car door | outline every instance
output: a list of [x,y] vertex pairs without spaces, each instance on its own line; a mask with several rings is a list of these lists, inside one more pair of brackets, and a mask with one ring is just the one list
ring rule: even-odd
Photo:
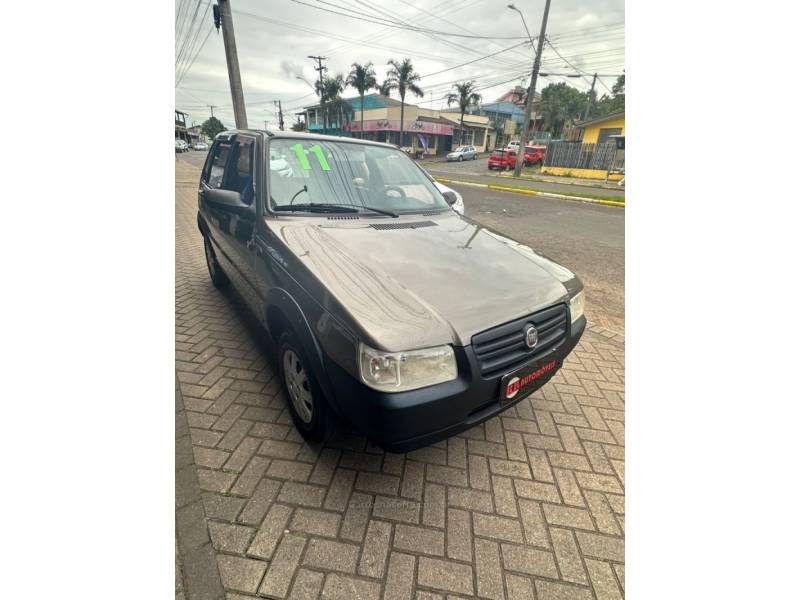
[[[217,258],[226,274],[247,303],[254,310],[258,310],[259,302],[254,273],[254,226],[257,209],[258,184],[255,166],[258,160],[257,143],[255,136],[238,134],[227,140],[220,140],[215,149],[206,185],[208,189],[216,188],[239,192],[244,203],[253,205],[253,211],[251,216],[240,215],[223,207],[205,206],[213,230],[212,239]],[[224,162],[224,168],[221,173],[219,168]]]

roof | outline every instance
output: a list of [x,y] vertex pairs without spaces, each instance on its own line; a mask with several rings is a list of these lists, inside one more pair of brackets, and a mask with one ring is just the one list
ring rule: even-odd
[[625,112],[621,110],[620,112],[614,113],[582,122],[576,123],[575,127],[584,128],[595,124],[600,123],[611,120],[620,118],[624,118]]
[[[366,94],[364,97],[364,110],[379,108],[384,108],[388,106],[400,106],[401,102],[392,98],[378,94]],[[355,109],[360,110],[361,104],[361,100],[359,96],[342,98],[342,100],[346,101]],[[322,105],[318,102],[314,104],[304,107],[305,110],[314,109],[318,108]]]

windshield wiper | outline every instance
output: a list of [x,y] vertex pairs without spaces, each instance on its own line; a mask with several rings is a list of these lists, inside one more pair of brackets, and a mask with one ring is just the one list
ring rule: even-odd
[[359,212],[358,208],[351,206],[338,204],[324,203],[302,203],[298,204],[279,205],[273,207],[275,211],[297,211],[320,212],[333,212],[352,213]]
[[303,203],[299,204],[278,205],[274,207],[274,211],[298,211],[321,212],[341,212],[352,213],[359,212],[366,210],[396,218],[398,214],[388,210],[369,206],[336,204],[330,203]]
[[381,214],[396,218],[399,216],[397,213],[384,209],[368,206],[359,206],[358,208],[375,212]]

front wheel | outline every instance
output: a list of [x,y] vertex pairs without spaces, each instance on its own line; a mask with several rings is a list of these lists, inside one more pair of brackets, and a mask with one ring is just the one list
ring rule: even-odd
[[458,158],[458,161],[461,162],[463,161],[463,156],[460,155]]
[[310,442],[320,442],[330,438],[333,431],[333,417],[322,394],[303,351],[293,332],[287,329],[280,337],[278,344],[278,360],[279,372],[288,401],[289,411],[296,428],[303,437]]

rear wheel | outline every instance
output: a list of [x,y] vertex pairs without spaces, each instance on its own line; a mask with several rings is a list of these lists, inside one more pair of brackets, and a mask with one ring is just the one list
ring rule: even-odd
[[230,281],[222,270],[217,259],[210,241],[208,237],[204,235],[204,247],[206,260],[209,273],[213,284],[219,289],[224,289],[228,287],[230,283]]
[[280,337],[278,344],[278,362],[280,375],[288,401],[288,405],[292,419],[297,429],[306,440],[313,442],[319,442],[330,438],[333,431],[334,420],[312,372],[309,367],[309,363],[293,332],[287,329]]
[[463,160],[463,155],[459,155],[458,160],[460,162],[464,161]]

